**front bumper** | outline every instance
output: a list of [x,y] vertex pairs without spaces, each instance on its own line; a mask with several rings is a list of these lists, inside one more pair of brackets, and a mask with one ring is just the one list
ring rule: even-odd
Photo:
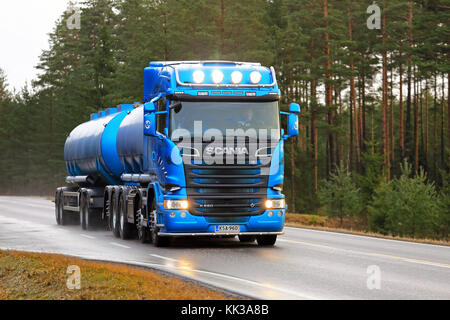
[[[208,236],[241,235],[281,234],[284,228],[285,218],[285,209],[278,209],[276,210],[266,210],[263,214],[256,216],[234,217],[212,217],[196,216],[191,214],[185,210],[164,210],[162,219],[163,224],[160,230],[160,235],[165,236]],[[215,233],[215,225],[240,225],[240,233]],[[170,213],[175,213],[174,217],[170,217]],[[270,217],[269,212],[273,212]],[[182,213],[186,214],[182,218]]]
[[159,232],[158,235],[161,236],[182,237],[193,236],[195,237],[199,236],[216,237],[227,236],[246,235],[251,236],[272,235],[281,235],[285,233],[282,231],[280,232],[251,232],[229,233],[171,233]]

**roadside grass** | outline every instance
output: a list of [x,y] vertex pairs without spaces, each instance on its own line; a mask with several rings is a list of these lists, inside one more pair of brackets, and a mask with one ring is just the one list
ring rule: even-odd
[[[86,261],[81,259],[52,254],[27,253],[14,251],[0,251],[0,300],[223,300],[232,298],[218,291],[198,285],[193,282],[183,280],[136,267],[100,262]],[[73,265],[79,266],[81,273],[81,290],[69,290],[66,284],[68,279],[67,268]]]
[[425,239],[402,237],[377,233],[369,232],[360,226],[365,225],[359,220],[347,218],[343,220],[342,227],[339,219],[318,215],[308,214],[286,213],[286,226],[293,227],[297,227],[317,230],[359,235],[368,236],[387,239],[407,241],[421,243],[440,245],[450,246],[450,241],[431,239]]

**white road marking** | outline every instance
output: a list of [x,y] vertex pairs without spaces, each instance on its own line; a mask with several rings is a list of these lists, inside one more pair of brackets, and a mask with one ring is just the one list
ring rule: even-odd
[[[363,238],[367,240],[376,240],[383,241],[394,242],[400,245],[403,244],[409,244],[423,246],[433,246],[438,247],[445,248],[449,249],[449,246],[427,243],[423,243],[404,240],[398,239],[390,239],[378,237],[367,235],[359,235],[341,232],[328,231],[311,229],[298,227],[287,227],[287,226],[283,229],[289,229],[293,231],[305,231],[315,233],[322,233],[341,236],[346,237],[350,237]],[[290,234],[284,234],[288,236]]]
[[109,243],[115,246],[125,248],[130,249],[132,248],[125,245],[120,244],[112,242]]
[[283,239],[278,239],[278,241],[309,246],[319,247],[348,253],[361,255],[381,257],[393,259],[411,263],[420,264],[444,268],[450,268],[449,264],[425,260],[411,258],[392,255],[385,254],[374,252],[366,252],[354,250],[346,249],[319,244],[307,242],[291,240]]
[[298,244],[302,244],[310,246],[323,247],[323,248],[334,249],[333,247],[326,245],[311,243],[309,242],[299,241],[284,239],[278,239],[278,241],[283,242],[294,243]]
[[158,255],[154,254],[150,254],[150,256],[151,256],[162,259],[175,262],[179,262],[177,261],[179,260],[171,258]]
[[375,256],[377,256],[389,258],[403,261],[413,263],[427,265],[439,267],[446,268],[450,269],[450,265],[442,263],[425,260],[422,260],[397,256],[390,255],[378,253],[370,253],[370,255]]
[[80,234],[80,236],[90,239],[97,239],[95,237],[89,236],[84,234]]

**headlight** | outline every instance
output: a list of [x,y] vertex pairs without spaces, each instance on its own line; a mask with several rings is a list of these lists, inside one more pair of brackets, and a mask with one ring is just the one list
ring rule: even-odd
[[217,84],[221,83],[224,79],[224,74],[219,70],[214,70],[212,73],[212,79],[215,84]]
[[253,84],[257,84],[262,80],[262,76],[260,72],[256,71],[255,71],[250,74],[250,79]]
[[189,204],[187,200],[165,200],[164,203],[164,208],[170,210],[184,210],[188,208],[189,206]]
[[205,75],[203,71],[198,70],[193,73],[193,79],[194,83],[199,84],[203,82],[205,78]]
[[231,75],[231,80],[233,84],[238,84],[242,82],[243,78],[243,74],[239,71],[234,71]]
[[268,201],[267,199],[265,203],[266,209],[284,209],[285,207],[285,199],[269,199]]

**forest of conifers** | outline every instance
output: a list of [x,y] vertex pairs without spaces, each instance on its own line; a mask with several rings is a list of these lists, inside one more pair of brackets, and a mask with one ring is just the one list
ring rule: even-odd
[[[61,17],[49,37],[50,48],[42,53],[39,64],[40,76],[29,86],[18,92],[8,91],[6,74],[0,74],[0,193],[52,194],[57,186],[64,184],[65,170],[63,147],[67,135],[76,125],[89,119],[91,113],[119,104],[142,101],[143,70],[151,60],[227,60],[252,61],[275,67],[283,97],[281,103],[284,110],[294,101],[301,105],[300,135],[286,144],[285,187],[290,212],[315,212],[323,210],[334,216],[360,215],[378,231],[417,235],[449,235],[450,194],[449,176],[450,164],[449,42],[450,0],[382,0],[376,1],[346,0],[88,0],[81,3],[81,29],[68,28],[67,19],[73,13],[67,12]],[[367,10],[373,3],[381,9],[378,21],[375,10]]]

